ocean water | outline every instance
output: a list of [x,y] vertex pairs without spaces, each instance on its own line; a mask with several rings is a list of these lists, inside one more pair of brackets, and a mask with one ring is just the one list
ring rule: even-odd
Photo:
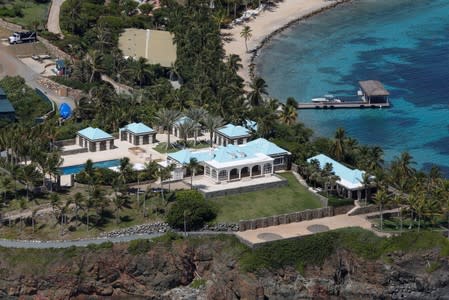
[[330,93],[349,100],[356,95],[359,80],[373,79],[381,81],[391,93],[392,109],[318,110],[300,110],[298,119],[313,129],[317,135],[332,137],[337,127],[343,127],[349,136],[357,138],[361,144],[378,145],[384,149],[387,162],[404,151],[412,153],[418,169],[428,169],[435,163],[449,177],[449,0],[355,0],[298,23],[276,36],[262,50],[256,60],[256,73],[267,81],[270,95],[283,101],[291,95],[301,102]]

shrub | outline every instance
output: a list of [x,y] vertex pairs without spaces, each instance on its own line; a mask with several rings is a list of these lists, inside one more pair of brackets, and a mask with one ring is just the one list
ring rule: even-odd
[[203,195],[197,191],[193,190],[189,190],[187,191],[180,191],[176,193],[176,201],[169,210],[167,216],[167,223],[174,228],[183,229],[184,227],[184,220],[188,230],[193,230],[201,228],[206,222],[213,220],[216,216],[216,209],[210,201],[205,200]]
[[130,242],[128,248],[128,252],[133,255],[143,254],[149,251],[149,250],[151,246],[151,242],[147,239],[140,239],[138,240],[134,240]]

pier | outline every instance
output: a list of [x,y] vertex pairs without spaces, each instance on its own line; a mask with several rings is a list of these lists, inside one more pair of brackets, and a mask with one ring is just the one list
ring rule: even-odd
[[347,102],[340,102],[306,103],[298,103],[297,108],[300,109],[353,109],[374,108],[388,108],[391,106],[389,102],[379,103],[370,103],[366,101],[351,101]]
[[298,102],[297,109],[338,109],[336,108],[345,109],[350,109],[379,108],[377,109],[385,108],[389,108],[391,105],[389,101],[389,93],[379,81],[371,80],[365,81],[359,81],[360,90],[359,90],[358,94],[360,101],[351,101],[343,102],[331,101],[299,103]]

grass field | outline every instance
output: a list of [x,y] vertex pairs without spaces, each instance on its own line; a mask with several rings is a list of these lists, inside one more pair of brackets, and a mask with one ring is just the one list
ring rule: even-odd
[[316,196],[307,190],[305,187],[298,183],[293,174],[289,173],[279,174],[288,180],[288,185],[284,187],[269,189],[217,198],[213,199],[214,203],[219,207],[219,210],[216,222],[235,222],[241,220],[268,216],[316,208],[322,207]]
[[39,4],[33,1],[21,0],[15,0],[13,1],[7,1],[9,4],[6,5],[7,9],[13,5],[18,5],[22,7],[23,17],[15,17],[13,18],[9,17],[5,18],[6,20],[19,25],[23,26],[31,30],[33,22],[39,22],[42,24],[46,24],[47,18],[47,12],[50,6],[50,2],[45,4]]

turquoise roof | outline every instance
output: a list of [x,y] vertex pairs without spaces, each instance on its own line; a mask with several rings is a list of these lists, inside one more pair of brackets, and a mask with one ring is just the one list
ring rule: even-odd
[[174,124],[176,125],[183,124],[188,121],[192,121],[192,119],[186,116],[183,116],[176,120]]
[[15,110],[10,101],[5,98],[3,100],[1,97],[1,93],[0,95],[0,113],[10,113],[15,112]]
[[182,164],[188,164],[191,158],[196,158],[198,162],[213,160],[222,163],[243,160],[253,158],[257,156],[257,154],[273,155],[278,154],[285,154],[289,152],[268,141],[262,138],[261,138],[246,144],[236,146],[238,145],[230,144],[226,146],[221,146],[215,149],[203,151],[194,151],[194,152],[185,149],[177,152],[168,154],[168,157],[177,161]]
[[251,132],[250,130],[246,128],[241,126],[237,126],[232,124],[228,124],[216,130],[218,132],[230,138],[235,138],[245,136],[249,136]]
[[154,130],[146,125],[142,123],[132,123],[127,125],[123,128],[120,130],[126,130],[138,135],[141,134],[149,133],[154,132]]
[[319,154],[306,160],[310,163],[312,160],[316,160],[320,163],[320,168],[322,168],[328,163],[332,163],[334,173],[339,177],[341,183],[349,188],[356,188],[362,186],[361,182],[363,181],[363,177],[364,171],[356,169],[351,169],[323,154]]
[[261,138],[251,141],[244,145],[244,147],[246,147],[251,148],[253,152],[258,152],[270,156],[270,155],[283,154],[289,153],[288,151],[265,139]]
[[6,97],[7,99],[6,94],[2,88],[0,86],[0,99],[6,99]]
[[247,120],[249,119],[245,120],[245,127],[252,130],[257,131],[257,129],[258,127],[256,122],[251,120]]
[[78,134],[92,141],[109,139],[113,139],[113,136],[109,134],[98,128],[95,128],[89,127],[82,130],[78,131]]

